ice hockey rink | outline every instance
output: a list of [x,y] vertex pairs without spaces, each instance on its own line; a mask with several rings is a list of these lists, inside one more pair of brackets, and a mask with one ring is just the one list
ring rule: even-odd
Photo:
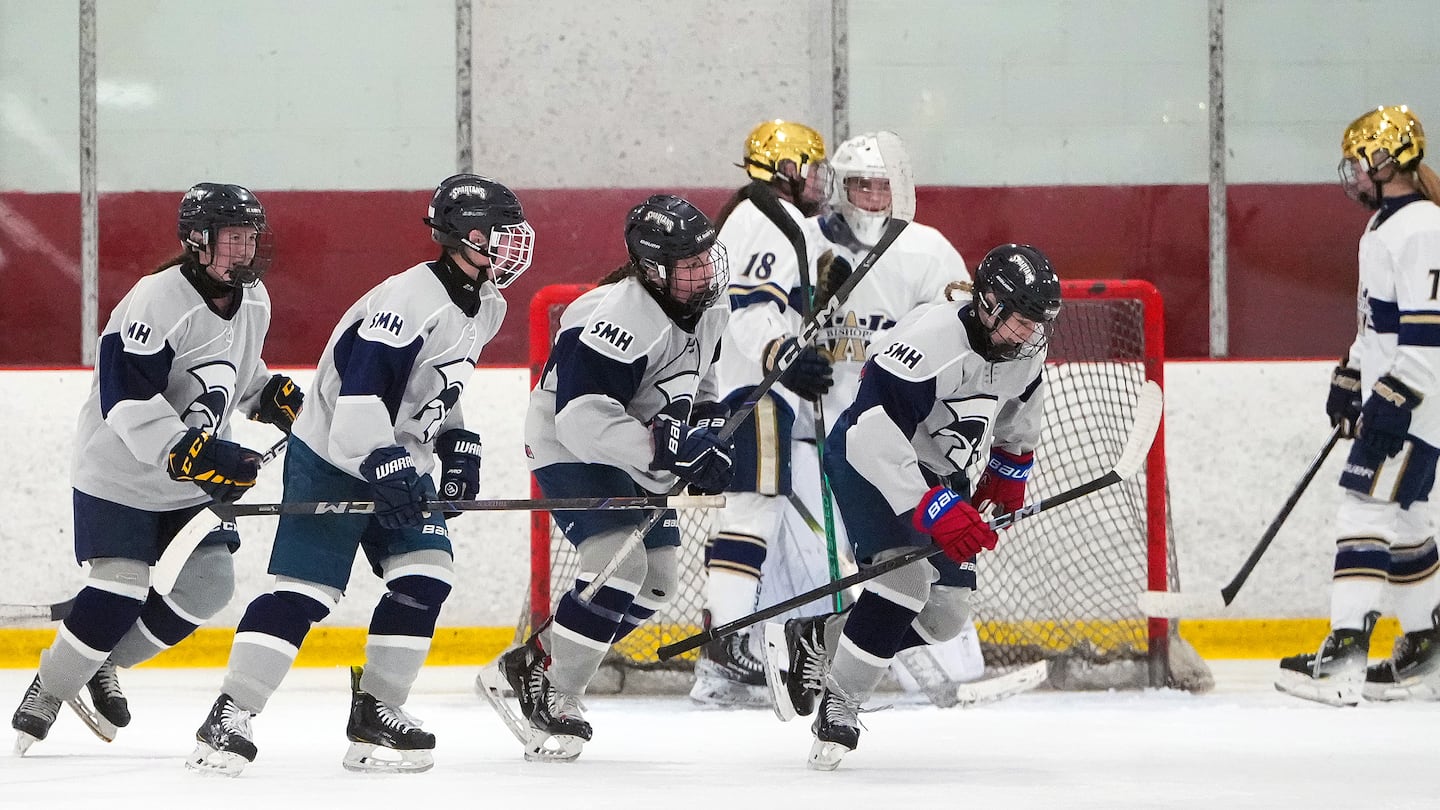
[[[1440,750],[1440,704],[1366,705],[1341,711],[1282,696],[1269,685],[1275,662],[1213,661],[1218,687],[1204,695],[1165,691],[1075,694],[1039,691],[978,708],[940,710],[902,695],[890,710],[865,714],[861,745],[832,774],[807,770],[808,723],[780,724],[768,710],[710,711],[695,709],[684,697],[595,697],[586,701],[597,734],[579,761],[569,764],[525,763],[518,745],[472,689],[474,667],[428,668],[407,705],[439,738],[434,770],[418,775],[358,775],[341,769],[348,698],[346,674],[342,669],[296,669],[254,726],[260,757],[237,779],[193,774],[182,766],[196,728],[208,710],[223,672],[209,669],[143,669],[121,673],[136,720],[110,745],[95,739],[66,709],[48,738],[23,758],[0,756],[0,806],[20,808],[131,808],[316,807],[541,808],[683,807],[688,809],[877,807],[1084,808],[1440,807],[1434,770]],[[20,695],[33,673],[0,669],[0,694]]]

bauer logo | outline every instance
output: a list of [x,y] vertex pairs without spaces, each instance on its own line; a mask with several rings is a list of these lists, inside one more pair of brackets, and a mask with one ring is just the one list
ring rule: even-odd
[[922,352],[906,344],[899,342],[894,342],[884,351],[884,356],[894,359],[913,371],[924,356]]
[[591,325],[590,334],[604,340],[622,351],[628,350],[633,342],[633,337],[630,333],[619,326],[604,320],[598,320]]

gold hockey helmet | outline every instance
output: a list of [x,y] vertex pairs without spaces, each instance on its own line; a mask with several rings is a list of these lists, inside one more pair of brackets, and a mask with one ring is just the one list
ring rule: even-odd
[[1397,170],[1411,171],[1424,155],[1425,135],[1420,122],[1406,104],[1380,107],[1359,117],[1347,127],[1342,137],[1343,158],[1356,160],[1368,172],[1381,167],[1386,162],[1383,157],[1377,160],[1376,156],[1382,150],[1395,161]]
[[762,182],[769,182],[778,170],[782,161],[789,160],[794,162],[798,177],[804,177],[808,168],[824,159],[826,155],[824,139],[816,130],[802,124],[776,119],[764,122],[755,127],[746,139],[743,166],[751,177]]

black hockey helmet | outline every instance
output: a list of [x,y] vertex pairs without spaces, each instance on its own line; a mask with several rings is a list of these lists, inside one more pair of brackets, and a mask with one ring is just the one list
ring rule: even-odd
[[[1006,244],[990,250],[975,269],[973,300],[977,313],[983,313],[982,321],[990,340],[989,359],[997,361],[1033,356],[1045,346],[1061,307],[1060,282],[1048,258],[1038,249],[1030,245]],[[1033,329],[1010,322],[1011,315],[1017,315],[1033,324]]]
[[640,270],[642,279],[670,315],[680,320],[692,321],[724,295],[728,285],[728,259],[723,245],[717,241],[718,231],[706,215],[691,203],[674,195],[661,194],[652,196],[629,211],[625,228],[625,242],[631,262]]
[[254,254],[248,264],[230,268],[230,282],[231,286],[253,286],[269,269],[273,256],[273,244],[263,206],[249,190],[239,185],[203,182],[195,185],[182,197],[177,217],[177,235],[184,246],[195,254],[209,251],[216,242],[218,230],[224,227],[249,227],[254,229],[258,237]]
[[[467,247],[491,259],[490,276],[498,288],[505,288],[529,267],[533,257],[534,233],[525,219],[522,207],[516,195],[506,186],[490,178],[469,173],[450,176],[437,186],[423,222],[431,228],[432,240],[449,250]],[[487,234],[484,246],[469,241],[468,236],[474,229]]]

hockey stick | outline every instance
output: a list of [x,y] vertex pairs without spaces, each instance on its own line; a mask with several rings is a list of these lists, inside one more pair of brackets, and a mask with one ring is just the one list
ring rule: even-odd
[[[633,496],[590,498],[466,500],[458,501],[430,501],[425,504],[428,511],[560,511],[654,509],[711,509],[724,507],[724,495],[704,496],[669,496]],[[332,502],[284,502],[280,503],[216,505],[210,509],[224,520],[245,516],[292,514],[320,515],[333,514],[373,514],[376,504],[372,501],[336,501]]]
[[1311,463],[1277,515],[1268,526],[1257,544],[1232,580],[1217,592],[1192,593],[1161,591],[1146,591],[1138,596],[1139,607],[1147,616],[1180,618],[1216,615],[1224,611],[1231,603],[1248,578],[1328,456],[1340,437],[1340,428],[1336,427]]
[[[987,524],[996,531],[1006,528],[1023,519],[1052,509],[1131,478],[1142,468],[1163,414],[1163,396],[1157,383],[1146,381],[1136,402],[1134,420],[1129,437],[1115,465],[1104,475],[1038,502],[992,518]],[[792,609],[914,562],[944,552],[940,546],[933,544],[911,550],[868,567],[861,571],[726,624],[693,635],[657,650],[659,660],[664,661]]]
[[[217,510],[221,505],[213,503],[192,517],[173,537],[152,569],[151,586],[158,594],[167,595],[172,591],[181,571],[200,541],[219,525],[232,519],[221,516]],[[261,468],[275,459],[285,450],[290,436],[287,432],[261,456],[260,463]]]
[[72,598],[52,604],[0,604],[0,626],[8,626],[29,623],[35,621],[61,621],[67,618],[76,599]]

